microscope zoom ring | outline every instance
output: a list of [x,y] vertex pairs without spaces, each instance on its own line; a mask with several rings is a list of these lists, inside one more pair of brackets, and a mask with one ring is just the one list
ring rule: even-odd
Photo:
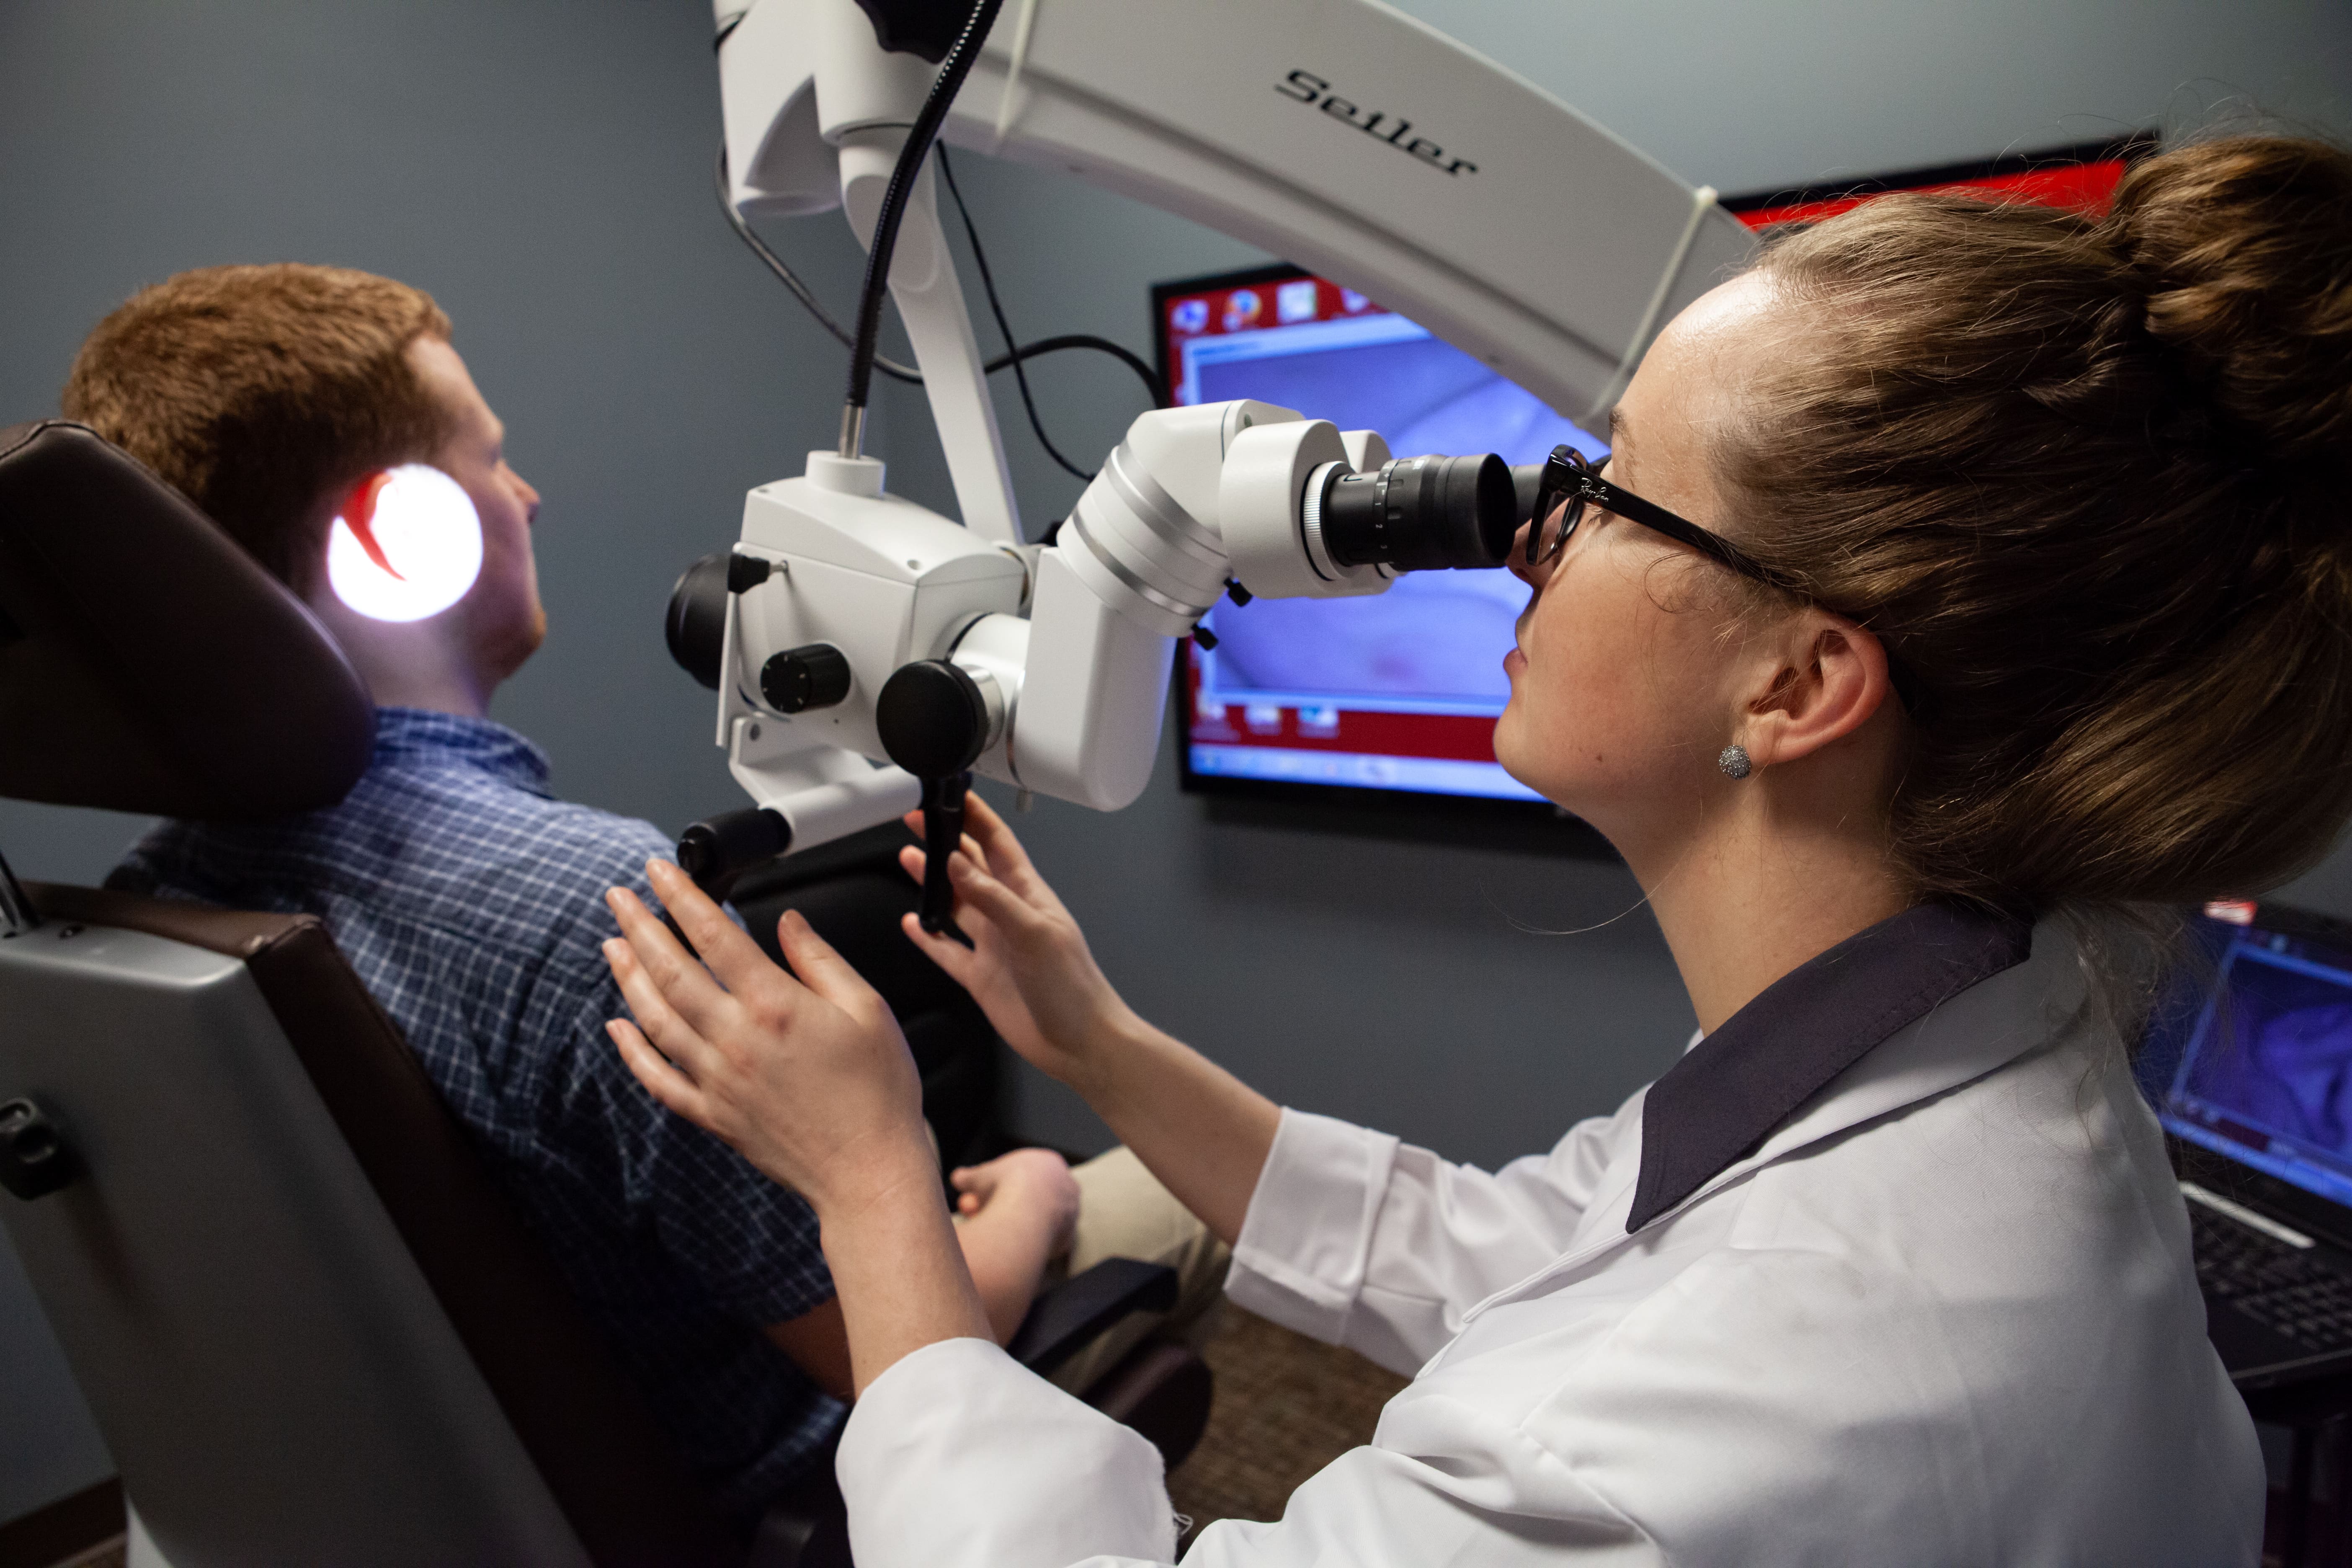
[[1110,453],[1104,469],[1105,477],[1139,521],[1165,542],[1216,574],[1221,584],[1227,557],[1221,541],[1192,517],[1135,458],[1129,447],[1124,441]]
[[1073,512],[1063,527],[1064,537],[1074,537],[1084,548],[1087,556],[1123,585],[1151,605],[1185,620],[1195,620],[1215,602],[1213,596],[1206,604],[1190,605],[1171,597],[1129,569],[1090,534],[1084,521],[1083,508]]
[[1318,578],[1328,582],[1344,581],[1348,573],[1331,558],[1322,528],[1323,503],[1331,482],[1340,474],[1349,471],[1346,462],[1331,461],[1319,466],[1310,473],[1300,500],[1300,531],[1308,563]]

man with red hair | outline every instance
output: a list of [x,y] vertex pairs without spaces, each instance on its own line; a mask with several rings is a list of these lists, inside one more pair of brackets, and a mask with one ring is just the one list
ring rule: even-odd
[[[655,826],[555,799],[539,748],[486,716],[492,693],[541,646],[545,631],[532,548],[541,496],[506,462],[503,430],[451,343],[449,319],[419,289],[361,271],[280,264],[186,272],[139,294],[100,323],[76,358],[63,407],[182,490],[310,607],[351,658],[378,706],[374,762],[346,800],[327,810],[260,824],[164,822],[135,847],[109,885],[231,907],[318,914],[482,1151],[694,1468],[739,1518],[754,1518],[781,1490],[825,1463],[849,1387],[846,1343],[813,1215],[802,1199],[653,1100],[620,1064],[603,1026],[625,1009],[599,951],[617,930],[601,897],[614,883],[647,894],[645,863],[672,847]],[[402,623],[374,619],[343,603],[325,570],[329,535],[341,501],[370,473],[406,463],[429,464],[462,487],[480,521],[482,565],[470,591],[441,613]],[[1001,1338],[1020,1321],[1051,1256],[1067,1246],[1077,1206],[1076,1186],[1057,1155],[1024,1150],[965,1178],[984,1199],[959,1232]]]

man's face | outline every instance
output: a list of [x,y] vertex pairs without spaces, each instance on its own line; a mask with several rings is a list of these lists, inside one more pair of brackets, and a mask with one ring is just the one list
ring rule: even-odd
[[450,435],[428,460],[457,481],[477,507],[484,539],[480,576],[464,598],[446,614],[456,621],[486,690],[512,675],[543,642],[547,619],[538,592],[531,531],[541,498],[504,460],[504,426],[482,398],[459,355],[446,341],[428,336],[415,340],[405,351],[410,365],[450,419]]

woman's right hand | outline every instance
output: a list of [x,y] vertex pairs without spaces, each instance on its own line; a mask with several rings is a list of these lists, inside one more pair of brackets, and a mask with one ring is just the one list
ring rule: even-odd
[[[974,945],[925,933],[912,912],[902,922],[908,936],[978,1001],[1002,1037],[1029,1062],[1074,1088],[1175,1196],[1228,1245],[1236,1240],[1281,1121],[1279,1109],[1216,1064],[1138,1018],[1101,974],[1075,921],[1035,869],[1004,821],[975,795],[967,797],[968,832],[950,863],[955,921]],[[901,863],[919,882],[926,865],[921,848],[902,849]],[[919,812],[906,820],[920,835]]]
[[[1060,1080],[1076,1084],[1134,1016],[1097,967],[1076,921],[1034,868],[1004,820],[976,794],[967,796],[967,833],[949,868],[955,895],[954,920],[974,944],[969,949],[950,937],[925,932],[912,912],[901,921],[908,936],[977,1000],[1002,1037],[1034,1066]],[[900,851],[901,865],[919,884],[926,870],[925,852],[912,845]],[[919,810],[904,820],[919,837],[923,830]]]

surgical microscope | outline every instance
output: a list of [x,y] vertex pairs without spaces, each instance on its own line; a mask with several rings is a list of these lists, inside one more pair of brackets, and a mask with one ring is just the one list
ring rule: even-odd
[[[690,826],[678,863],[719,898],[746,868],[924,809],[929,861],[920,917],[927,930],[953,931],[946,872],[971,774],[1107,811],[1130,804],[1148,782],[1161,727],[1172,648],[1221,598],[1378,595],[1402,571],[1499,566],[1532,500],[1532,469],[1515,473],[1496,455],[1392,457],[1381,437],[1248,399],[1152,410],[1137,418],[1047,543],[1025,541],[980,355],[936,205],[934,142],[1059,171],[1219,228],[1382,301],[1587,425],[1605,416],[1659,325],[1747,257],[1751,237],[1715,202],[1541,89],[1376,0],[982,0],[971,6],[887,0],[717,0],[726,200],[740,221],[843,210],[869,253],[838,446],[808,454],[804,472],[751,490],[736,546],[691,566],[675,589],[666,626],[673,657],[718,697],[717,742],[753,805]],[[948,462],[961,523],[888,493],[864,423],[885,287],[909,337]]]

